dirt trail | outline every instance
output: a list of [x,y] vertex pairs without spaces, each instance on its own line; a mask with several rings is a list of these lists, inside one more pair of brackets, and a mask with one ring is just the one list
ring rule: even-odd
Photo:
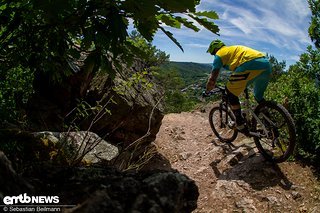
[[198,201],[198,207],[194,212],[283,212],[310,212],[315,213],[320,212],[320,186],[309,167],[303,167],[296,163],[292,162],[287,162],[277,165],[273,165],[265,161],[263,157],[259,155],[252,139],[247,139],[241,134],[232,146],[218,141],[211,130],[208,121],[208,109],[203,113],[196,111],[191,113],[169,114],[164,117],[162,125],[155,142],[160,153],[167,162],[167,166],[177,170],[195,180],[196,183],[199,188],[200,195]]

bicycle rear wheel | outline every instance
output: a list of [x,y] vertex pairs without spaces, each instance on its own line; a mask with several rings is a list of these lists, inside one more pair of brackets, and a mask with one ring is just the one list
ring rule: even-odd
[[269,161],[277,163],[283,162],[287,160],[293,152],[295,147],[296,139],[296,135],[294,122],[291,116],[287,110],[281,105],[271,101],[266,101],[265,103],[259,104],[255,110],[255,114],[256,114],[263,125],[255,120],[254,118],[252,122],[253,130],[257,132],[263,132],[263,126],[265,127],[268,133],[265,137],[254,137],[255,144],[261,154]]
[[218,105],[214,105],[209,114],[209,121],[211,128],[216,136],[218,137],[220,141],[224,142],[229,143],[233,142],[236,138],[238,133],[238,131],[233,127],[235,123],[235,118],[231,111],[226,109],[226,107],[221,107]]

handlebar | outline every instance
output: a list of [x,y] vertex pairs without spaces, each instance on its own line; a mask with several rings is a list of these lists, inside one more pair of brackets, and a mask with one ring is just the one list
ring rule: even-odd
[[217,86],[212,90],[211,90],[209,94],[211,95],[214,94],[218,94],[225,93],[226,90],[224,86]]
[[226,91],[225,87],[223,86],[217,86],[211,91],[216,92],[222,92]]
[[214,94],[220,94],[224,95],[226,94],[226,90],[225,87],[219,86],[217,86],[209,92],[207,93],[204,91],[202,95],[204,96],[202,97],[208,97]]

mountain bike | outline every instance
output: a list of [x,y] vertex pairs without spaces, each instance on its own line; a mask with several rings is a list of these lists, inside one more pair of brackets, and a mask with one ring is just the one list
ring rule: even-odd
[[[253,137],[256,146],[260,153],[269,161],[277,163],[284,162],[290,157],[294,150],[296,141],[296,136],[295,125],[292,117],[285,107],[280,104],[273,101],[263,101],[255,107],[250,101],[248,88],[244,90],[245,98],[244,103],[241,104],[243,116],[246,122],[249,132],[245,135],[248,137]],[[220,141],[228,143],[232,143],[238,136],[238,131],[236,127],[235,117],[231,109],[228,101],[226,89],[223,87],[218,86],[210,92],[210,95],[215,94],[221,95],[221,101],[212,107],[209,114],[209,120],[211,128]]]

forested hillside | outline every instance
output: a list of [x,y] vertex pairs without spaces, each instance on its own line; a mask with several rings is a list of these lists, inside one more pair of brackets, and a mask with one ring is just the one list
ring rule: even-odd
[[[205,63],[183,62],[179,62],[171,61],[169,62],[164,64],[160,66],[161,72],[164,73],[176,70],[179,74],[183,80],[186,86],[197,83],[202,84],[207,81],[208,76],[210,73],[212,68],[212,64],[210,63]],[[225,80],[230,73],[227,72],[229,71],[223,71],[220,73],[219,80],[222,80],[221,81]]]
[[[171,61],[164,64],[157,69],[157,73],[156,78],[160,80],[160,84],[165,88],[165,110],[167,113],[172,112],[176,112],[189,111],[195,108],[197,104],[202,103],[199,99],[203,90],[205,89],[207,80],[210,74],[212,65],[209,62],[208,64],[188,62],[177,62]],[[230,71],[222,70],[218,78],[218,82],[226,82],[227,77],[230,75]]]
[[176,62],[172,61],[170,62],[165,64],[161,66],[161,70],[164,72],[174,69],[180,74],[186,85],[194,84],[195,83],[200,81],[198,80],[202,80],[206,79],[211,70],[211,64],[204,64],[189,62]]

